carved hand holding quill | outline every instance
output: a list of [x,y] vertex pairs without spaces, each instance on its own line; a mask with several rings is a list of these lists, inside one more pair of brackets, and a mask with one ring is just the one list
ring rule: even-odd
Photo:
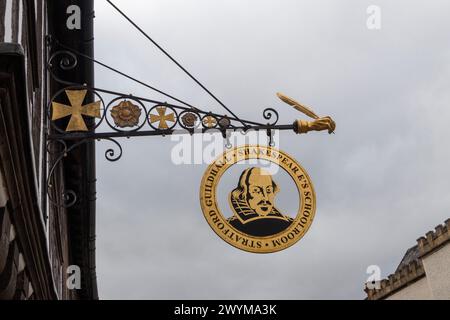
[[314,119],[313,121],[301,120],[296,120],[294,124],[295,126],[295,132],[299,134],[302,133],[306,133],[310,131],[319,131],[328,130],[329,134],[333,133],[336,127],[336,124],[332,118],[328,116],[324,117],[320,117],[315,114],[310,108],[281,93],[277,93],[277,96],[284,102],[290,105],[302,113]]

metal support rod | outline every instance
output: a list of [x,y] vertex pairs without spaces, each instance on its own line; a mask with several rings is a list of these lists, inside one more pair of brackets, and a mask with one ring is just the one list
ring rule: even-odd
[[[123,137],[129,138],[130,137],[155,136],[160,136],[175,135],[186,134],[186,131],[190,134],[218,133],[224,130],[218,129],[201,129],[201,130],[164,130],[142,131],[118,132],[107,132],[103,133],[91,132],[83,132],[67,134],[52,134],[48,136],[48,140],[68,140],[91,139],[120,138]],[[259,126],[240,127],[236,127],[225,129],[226,132],[232,132],[243,131],[247,132],[253,130],[257,131],[262,130],[294,130],[294,125],[290,124],[290,125]]]

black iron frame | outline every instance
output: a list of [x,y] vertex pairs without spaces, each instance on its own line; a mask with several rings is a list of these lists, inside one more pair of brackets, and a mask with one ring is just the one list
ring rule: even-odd
[[[295,130],[295,124],[278,125],[279,116],[277,111],[272,108],[264,108],[262,117],[269,122],[264,123],[241,119],[235,116],[224,115],[202,110],[175,98],[178,101],[189,106],[187,107],[137,96],[71,82],[60,78],[54,73],[56,67],[61,71],[68,71],[76,68],[80,54],[75,51],[66,48],[55,52],[48,58],[47,69],[51,78],[65,87],[54,94],[46,106],[46,124],[47,132],[44,136],[48,154],[52,157],[47,176],[47,195],[51,204],[67,208],[75,204],[77,200],[76,194],[70,190],[61,190],[62,199],[52,199],[51,195],[52,181],[52,176],[63,158],[70,152],[84,143],[94,140],[105,140],[113,143],[117,149],[110,148],[105,151],[105,158],[109,161],[116,161],[120,159],[123,152],[122,147],[116,138],[124,138],[148,136],[164,136],[178,134],[199,134],[220,132],[226,141],[226,147],[231,147],[229,139],[231,132],[238,132],[245,134],[250,131],[266,131],[269,145],[274,146],[273,139],[274,130]],[[64,94],[65,90],[86,90],[94,93],[101,103],[101,116],[95,125],[88,127],[88,131],[78,132],[66,132],[64,128],[58,127],[55,122],[51,121],[52,103]],[[109,120],[109,113],[114,103],[126,100],[132,101],[145,115],[139,124],[129,129],[120,128]],[[175,120],[171,126],[166,129],[160,129],[152,125],[149,119],[151,112],[161,106],[169,109],[174,115]],[[187,114],[191,114],[195,120],[193,124],[186,124],[182,116]],[[106,106],[100,93],[115,96]],[[204,121],[206,117],[213,119],[214,125],[210,126]],[[103,123],[109,131],[100,132],[97,130]],[[89,57],[81,55],[82,58],[90,59],[97,63],[101,63]],[[125,75],[129,79],[140,82],[132,77]],[[49,38],[48,45],[52,45],[52,39]],[[151,107],[147,108],[150,103]]]

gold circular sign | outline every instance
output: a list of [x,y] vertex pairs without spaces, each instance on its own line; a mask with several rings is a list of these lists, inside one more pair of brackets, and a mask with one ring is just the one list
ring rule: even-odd
[[[312,182],[307,173],[297,161],[282,151],[269,147],[263,146],[247,145],[227,150],[208,167],[202,179],[200,190],[200,200],[203,213],[207,221],[216,234],[233,246],[245,251],[257,253],[268,253],[280,251],[289,247],[301,239],[308,230],[314,218],[316,207],[316,200]],[[235,164],[250,159],[257,159],[269,161],[277,165],[286,171],[294,181],[299,193],[299,210],[294,218],[283,214],[275,207],[275,198],[280,189],[269,173],[260,167],[250,167],[242,172],[236,188],[229,193],[228,200],[233,216],[226,218],[219,209],[216,194],[218,184],[225,171]]]

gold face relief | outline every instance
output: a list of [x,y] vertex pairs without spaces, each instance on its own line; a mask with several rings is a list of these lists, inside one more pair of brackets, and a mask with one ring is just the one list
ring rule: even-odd
[[[316,206],[315,194],[311,180],[306,172],[295,159],[281,151],[270,147],[250,145],[239,147],[226,151],[209,166],[203,177],[200,189],[200,200],[203,213],[207,221],[216,234],[228,243],[235,247],[245,251],[257,253],[269,253],[286,249],[301,239],[308,230],[314,218]],[[275,177],[262,168],[256,166],[245,169],[237,180],[235,188],[231,190],[228,196],[229,205],[233,215],[228,218],[223,215],[218,205],[216,194],[217,187],[222,176],[230,167],[239,162],[250,159],[259,159],[269,161],[279,166],[288,173],[293,180],[299,193],[299,210],[295,214],[289,215],[279,210],[276,204],[277,195],[282,191]]]

